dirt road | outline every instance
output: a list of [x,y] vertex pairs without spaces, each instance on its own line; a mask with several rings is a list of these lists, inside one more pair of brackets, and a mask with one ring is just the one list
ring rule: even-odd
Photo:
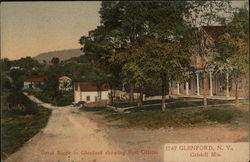
[[97,124],[89,119],[85,117],[85,114],[78,111],[74,108],[70,106],[62,107],[55,107],[48,104],[43,103],[35,98],[30,96],[30,99],[40,104],[45,107],[52,109],[52,114],[50,118],[46,127],[29,141],[18,151],[5,160],[7,162],[53,162],[58,161],[62,162],[83,161],[93,162],[98,161],[102,162],[119,161],[129,161],[128,157],[124,156],[122,151],[117,148],[114,144],[107,140],[105,132],[99,131]]
[[165,143],[188,143],[192,142],[196,143],[203,142],[237,142],[241,141],[246,142],[248,141],[248,124],[241,126],[237,124],[221,125],[203,127],[163,129],[153,130],[131,129],[121,128],[117,127],[115,121],[108,121],[101,115],[91,112],[81,112],[70,106],[62,107],[55,107],[42,102],[31,96],[29,98],[45,107],[52,109],[52,114],[46,127],[28,142],[18,151],[9,157],[5,162],[89,162],[163,162],[163,148]]

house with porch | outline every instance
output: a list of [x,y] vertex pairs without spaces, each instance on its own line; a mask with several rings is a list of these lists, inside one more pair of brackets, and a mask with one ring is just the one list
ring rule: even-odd
[[[206,89],[206,94],[210,96],[216,96],[231,97],[235,96],[236,88],[231,79],[230,71],[225,72],[225,69],[221,68],[217,69],[216,70],[212,68],[209,69],[208,68],[204,76],[204,71],[202,67],[206,59],[196,55],[191,58],[192,63],[191,63],[195,70],[191,72],[191,71],[185,74],[189,76],[189,79],[185,83],[181,83],[174,80],[169,80],[169,91],[170,95],[175,95],[196,96],[200,96],[204,94]],[[212,44],[220,35],[224,33],[226,27],[222,26],[204,26],[200,28],[199,27],[199,31],[202,35],[202,42],[207,45]],[[238,92],[239,97],[244,98],[249,97],[249,77],[248,72],[239,79]],[[207,83],[205,85],[204,81],[204,77],[206,77]]]

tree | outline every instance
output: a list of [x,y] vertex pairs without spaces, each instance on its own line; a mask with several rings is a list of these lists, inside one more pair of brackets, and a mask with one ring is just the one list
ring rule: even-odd
[[[9,78],[3,75],[2,77],[1,75],[0,84],[2,91],[6,89],[11,89],[12,87],[11,82]],[[2,92],[1,93],[2,95]]]
[[51,59],[51,63],[54,65],[56,65],[60,63],[60,61],[58,57],[54,57]]
[[[190,7],[192,14],[191,16],[185,18],[192,23],[195,28],[203,26],[207,26],[212,25],[217,23],[224,24],[228,21],[229,21],[230,15],[231,14],[232,14],[233,9],[231,6],[231,2],[229,1],[190,1],[190,5],[193,7]],[[208,104],[207,99],[207,95],[208,91],[207,86],[206,86],[208,82],[207,77],[207,73],[211,67],[211,62],[213,55],[212,48],[213,50],[213,44],[207,42],[207,37],[204,37],[203,32],[202,34],[200,30],[197,30],[196,33],[197,40],[196,38],[197,46],[196,55],[201,58],[202,63],[201,67],[203,75],[204,88],[203,99],[204,108],[207,108]]]
[[[110,61],[112,61],[112,65],[115,65],[121,68],[124,65],[130,61],[132,54],[133,56],[133,51],[138,45],[142,39],[145,32],[145,8],[142,2],[123,2],[103,2],[100,11],[101,22],[106,32],[106,37],[108,37],[110,41],[116,44],[116,49],[111,57]],[[129,86],[129,92],[130,90],[129,100],[131,104],[134,102],[134,97],[133,93],[134,91],[134,87],[133,82],[126,82],[130,84]]]
[[23,70],[18,69],[14,69],[10,71],[9,75],[10,77],[13,81],[14,88],[19,90],[23,88],[23,80],[25,73]]
[[43,86],[42,84],[41,87],[45,90],[50,91],[54,91],[54,92],[58,90],[59,86],[59,82],[58,77],[57,77],[53,75],[49,77],[48,78],[45,82]]
[[[109,2],[103,2],[100,10],[101,24],[94,30],[90,32],[88,36],[82,36],[79,43],[83,46],[82,50],[102,67],[108,71],[114,78],[118,76],[121,71],[125,74],[123,80],[130,84],[130,103],[133,103],[133,93],[136,82],[138,82],[140,86],[145,83],[140,78],[148,79],[141,77],[145,74],[154,72],[151,78],[160,79],[162,86],[162,110],[166,111],[166,95],[168,88],[168,81],[170,77],[182,81],[186,79],[184,73],[188,71],[191,53],[194,53],[195,45],[198,41],[197,35],[195,35],[194,22],[197,18],[191,16],[201,14],[201,18],[206,20],[210,23],[215,20],[219,19],[215,11],[220,11],[219,7],[224,7],[224,2],[195,2],[191,1],[179,2],[168,1],[160,2],[133,2],[111,1]],[[139,65],[136,55],[137,49],[141,49],[145,57],[143,68]],[[202,14],[204,6],[208,7],[208,13]]]
[[25,57],[24,57],[20,59],[16,60],[13,61],[13,65],[18,66],[21,68],[22,68],[27,72],[31,71],[32,68],[41,68],[41,64],[36,60],[33,59],[29,56]]
[[19,91],[11,90],[11,92],[7,97],[6,101],[8,102],[10,110],[13,106],[18,106],[16,107],[21,108],[25,106],[26,106],[31,103],[29,99],[24,95],[23,95],[21,91]]
[[193,38],[194,40],[193,30],[188,22],[183,18],[190,16],[191,13],[189,11],[191,5],[187,2],[175,2],[172,1],[168,2],[159,2],[155,3],[151,2],[147,4],[147,13],[148,35],[145,40],[145,52],[147,52],[148,60],[145,66],[147,66],[149,70],[155,74],[155,78],[160,80],[161,84],[162,98],[162,110],[165,111],[167,107],[166,106],[166,96],[169,92],[168,93],[169,88],[168,86],[169,78],[180,80],[183,80],[185,72],[188,70],[190,59],[191,54],[193,53],[194,43]]
[[6,58],[2,58],[4,59],[0,59],[0,68],[3,72],[6,71],[10,70],[11,65],[11,61],[10,61]]
[[222,35],[215,43],[215,50],[216,54],[214,58],[214,62],[216,62],[217,66],[224,67],[228,73],[230,71],[231,76],[233,81],[235,85],[235,103],[239,105],[238,92],[238,86],[240,77],[245,74],[248,73],[248,38],[249,40],[248,27],[249,23],[248,22],[248,11],[245,9],[240,9],[239,11],[234,13],[234,16],[231,22],[227,25],[225,34]]
[[126,83],[130,83],[127,85],[132,85],[136,86],[134,88],[138,89],[140,95],[138,99],[138,107],[141,107],[143,103],[143,96],[144,86],[152,80],[152,78],[146,66],[144,66],[147,60],[147,54],[144,50],[143,48],[139,48],[133,52],[133,56],[130,61],[123,66],[122,71],[125,84]]

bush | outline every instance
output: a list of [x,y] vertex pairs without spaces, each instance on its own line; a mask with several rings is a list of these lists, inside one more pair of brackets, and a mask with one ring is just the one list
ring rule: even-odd
[[49,103],[56,106],[66,106],[72,104],[72,103],[74,99],[73,92],[71,91],[66,92],[52,91],[35,91],[31,93],[33,94],[33,95],[38,98],[44,102]]

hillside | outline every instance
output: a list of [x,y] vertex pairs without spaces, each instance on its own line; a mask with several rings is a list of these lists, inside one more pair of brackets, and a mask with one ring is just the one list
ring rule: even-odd
[[61,60],[59,61],[67,60],[73,57],[77,57],[84,54],[83,53],[83,52],[78,49],[66,49],[68,50],[53,51],[45,53],[42,53],[32,58],[34,58],[34,59],[39,61],[40,62],[44,61],[42,60],[51,61],[52,57],[57,57]]

